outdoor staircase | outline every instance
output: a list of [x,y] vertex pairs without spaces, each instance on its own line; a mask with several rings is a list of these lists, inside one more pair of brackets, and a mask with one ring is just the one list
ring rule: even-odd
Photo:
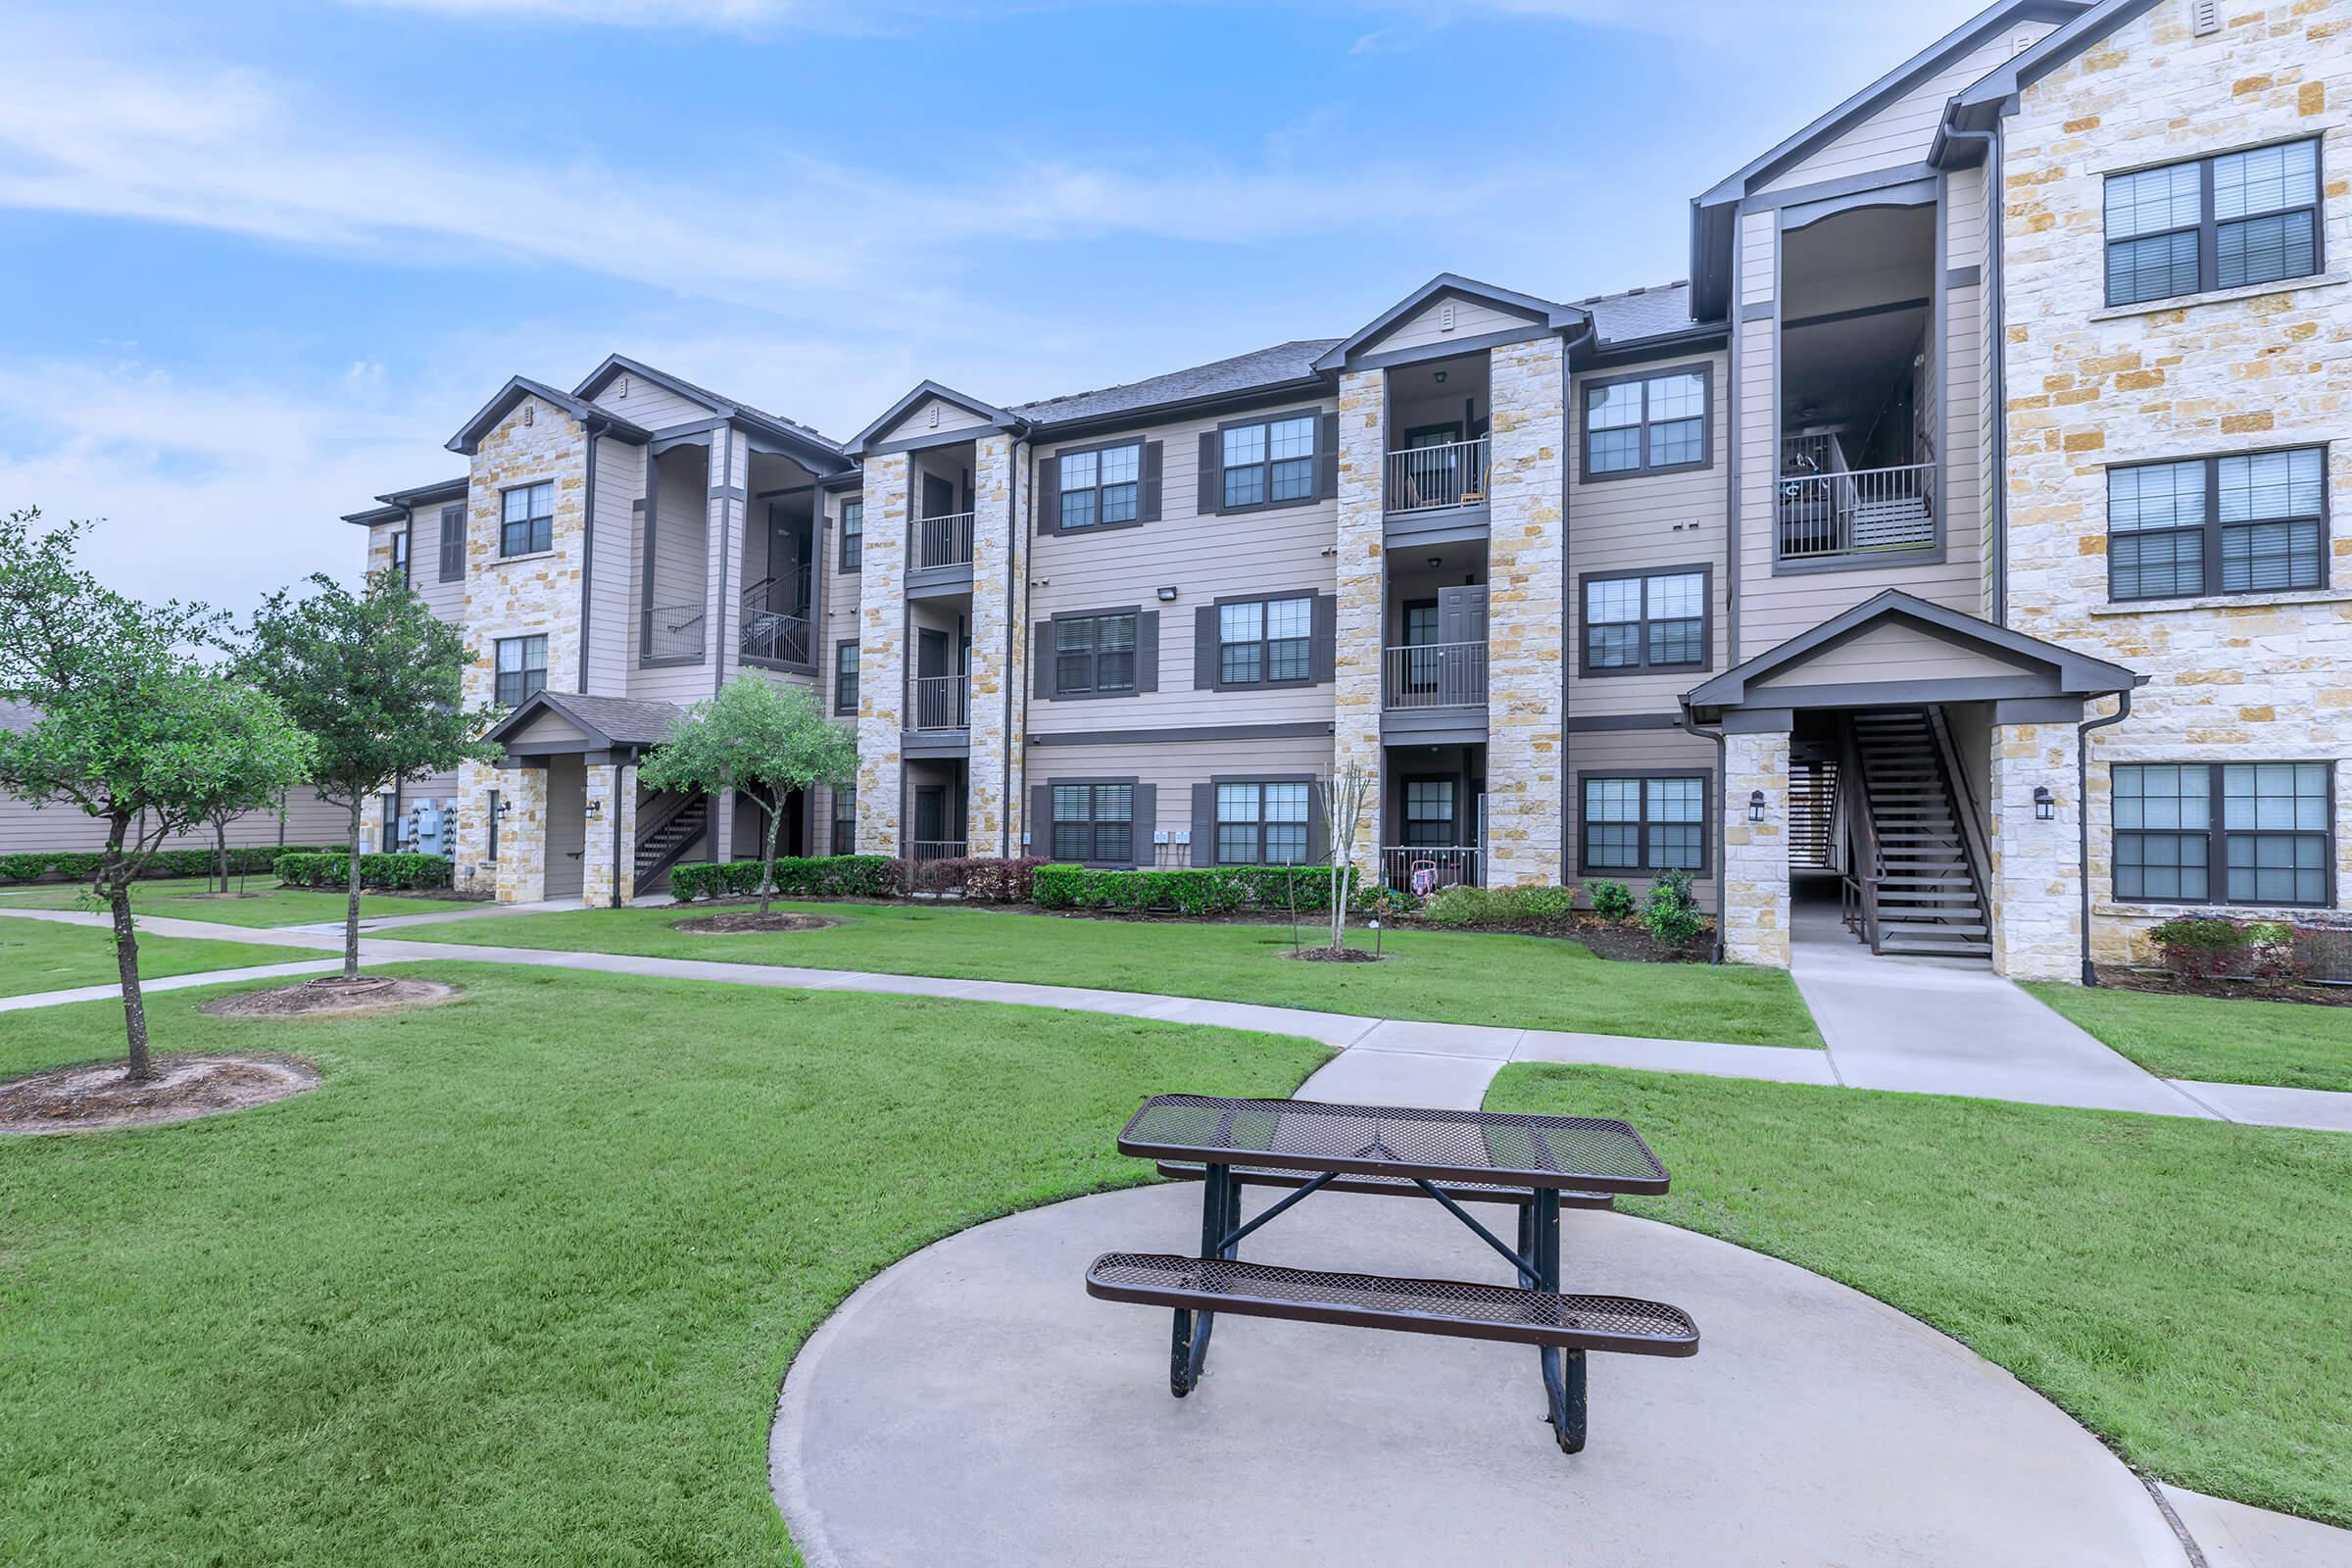
[[1859,712],[1851,722],[1862,790],[1878,849],[1876,929],[1861,933],[1878,953],[1990,957],[1988,907],[1979,871],[1970,853],[1953,785],[1934,720],[1925,709],[1903,709]]
[[635,886],[640,894],[650,892],[655,879],[666,873],[703,835],[708,824],[710,800],[706,795],[698,794],[684,797],[664,797],[653,804],[658,809],[642,814],[635,852]]

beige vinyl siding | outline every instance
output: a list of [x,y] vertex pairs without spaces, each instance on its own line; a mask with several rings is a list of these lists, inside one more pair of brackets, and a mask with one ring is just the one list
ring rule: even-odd
[[1925,162],[1948,99],[2052,29],[2048,23],[2021,22],[1924,77],[1876,112],[1762,186],[1764,192],[1785,190],[1869,172]]
[[[1578,733],[1570,735],[1565,846],[1566,880],[1579,887],[1594,878],[1582,874],[1583,774],[1629,774],[1665,768],[1708,778],[1707,815],[1702,827],[1708,875],[1693,884],[1701,906],[1711,911],[1717,907],[1716,856],[1714,813],[1721,808],[1720,789],[1715,781],[1716,754],[1713,742],[1679,731],[1663,730]],[[1614,876],[1634,890],[1637,900],[1645,896],[1650,877]]]
[[[625,372],[615,377],[594,401],[595,405],[645,429],[655,431],[709,419],[714,412],[706,405],[660,386],[640,375]],[[619,395],[625,379],[627,396]]]
[[[1564,656],[1571,674],[1569,711],[1577,716],[1673,712],[1680,694],[1724,667],[1728,637],[1728,574],[1725,568],[1726,434],[1730,408],[1728,355],[1716,352],[1572,379],[1570,448],[1572,482],[1568,514],[1570,612]],[[1710,570],[1711,664],[1696,668],[1589,678],[1582,675],[1584,574],[1701,566]],[[1709,448],[1713,461],[1707,467],[1667,474],[1587,482],[1584,472],[1583,412],[1586,383],[1624,374],[1668,372],[1702,364],[1710,368]]]
[[931,398],[917,405],[903,417],[873,439],[880,443],[982,426],[990,422],[985,416],[943,399]]
[[[1785,639],[1788,632],[1774,635],[1750,623],[1750,604],[1760,587],[1768,588],[1773,563],[1773,538],[1778,453],[1777,418],[1777,334],[1774,321],[1767,318],[1738,322],[1739,366],[1734,439],[1739,442],[1740,479],[1738,493],[1741,601],[1740,637],[1727,651],[1727,662],[1734,664]],[[1739,298],[1747,303],[1770,303],[1777,283],[1777,215],[1766,212],[1742,217]]]
[[634,586],[630,614],[630,667],[627,674],[627,694],[634,699],[690,703],[709,696],[713,691],[710,607],[707,584],[710,568],[710,538],[707,514],[707,471],[702,448],[676,447],[662,456],[657,473],[651,555],[646,556],[642,531],[638,543],[640,570],[652,574],[651,606],[659,609],[701,605],[704,663],[642,668],[643,590]]
[[[1277,740],[1220,740],[1111,745],[1030,746],[1024,763],[1028,791],[1061,780],[1133,778],[1156,787],[1153,823],[1137,822],[1139,860],[1153,860],[1148,853],[1152,831],[1167,831],[1172,841],[1160,849],[1156,864],[1206,863],[1206,856],[1189,861],[1173,843],[1174,834],[1190,831],[1192,786],[1221,776],[1329,775],[1333,764],[1333,744],[1329,735]],[[1028,822],[1023,819],[1032,836],[1029,855],[1050,856],[1051,821]]]
[[593,575],[589,587],[590,631],[585,688],[592,695],[616,696],[626,695],[637,631],[640,519],[634,504],[643,493],[645,450],[609,437],[598,438],[596,452],[596,490],[593,509]]
[[[1159,612],[1158,692],[1126,697],[1029,702],[1028,731],[1044,733],[1167,725],[1197,726],[1331,720],[1334,709],[1333,685],[1221,692],[1194,687],[1196,612],[1221,598],[1293,592],[1329,595],[1336,589],[1337,501],[1323,500],[1268,511],[1200,517],[1196,512],[1200,434],[1246,416],[1230,415],[1144,428],[1134,436],[1162,443],[1162,516],[1153,522],[1068,535],[1039,534],[1030,518],[1029,615],[1033,625],[1065,612],[1128,608]],[[1090,436],[1078,440],[1034,443],[1032,457],[1050,460],[1063,447],[1092,446],[1117,437]],[[1274,405],[1268,414],[1314,408],[1319,424],[1332,402]],[[1161,585],[1177,589],[1176,602],[1163,604],[1155,596]]]
[[841,570],[842,514],[846,502],[861,499],[856,492],[840,495],[820,495],[823,509],[819,564],[824,577],[822,629],[816,661],[820,675],[820,690],[828,713],[834,709],[837,645],[859,640],[860,572]]
[[1777,692],[1791,688],[1870,682],[2009,677],[2027,672],[2021,667],[1975,649],[1962,647],[1909,623],[1885,623],[1838,643],[1773,674],[1768,689]]
[[[1944,602],[1975,614],[1984,610],[1983,564],[1985,530],[1983,498],[1984,466],[1980,446],[1984,405],[1984,346],[1982,317],[1987,303],[1984,213],[1983,205],[1984,171],[1981,167],[1953,174],[1945,188],[1945,241],[1940,264],[1944,273],[1944,327],[1936,360],[1938,421],[1936,448],[1939,463],[1937,508],[1943,527],[1947,567],[1960,570],[1944,591]],[[1979,282],[1955,287],[1948,280],[1952,270],[1972,266],[1979,268]]]
[[[9,797],[0,799],[0,855],[53,852],[95,852],[104,848],[108,823],[67,804],[36,806]],[[312,790],[300,789],[289,795],[283,829],[275,811],[254,811],[230,822],[226,840],[232,848],[274,845],[332,847],[348,842],[349,808],[323,801]],[[217,839],[208,826],[166,840],[166,849],[212,849]]]
[[451,502],[422,505],[410,509],[412,523],[411,552],[411,582],[436,618],[452,625],[463,626],[466,612],[466,581],[463,574],[449,583],[440,581],[441,520],[446,510],[457,509],[462,521],[467,506],[464,497]]
[[[1362,353],[1383,353],[1459,342],[1496,332],[1536,330],[1536,324],[1527,318],[1450,292],[1431,300],[1423,309],[1378,339],[1363,346]],[[1453,307],[1453,323],[1450,331],[1444,325],[1446,305]]]

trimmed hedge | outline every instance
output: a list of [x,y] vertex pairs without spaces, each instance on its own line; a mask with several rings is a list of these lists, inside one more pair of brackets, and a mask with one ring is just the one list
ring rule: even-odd
[[1034,875],[1048,861],[1030,858],[957,858],[912,863],[904,882],[911,891],[934,895],[956,894],[968,903],[1025,904],[1032,900]]
[[[102,856],[97,851],[42,852],[0,855],[0,882],[32,882],[52,874],[70,881],[83,882],[95,877]],[[217,873],[220,859],[216,850],[178,849],[161,852],[144,874],[152,878],[198,877]],[[255,846],[230,848],[226,855],[231,875],[271,872],[279,856],[320,853],[310,846]]]
[[[449,857],[388,853],[363,855],[360,864],[361,887],[399,890],[446,887],[452,882],[452,862]],[[349,886],[350,857],[345,851],[316,853],[289,853],[278,857],[273,867],[280,882],[288,886],[340,890]]]
[[1575,911],[1576,888],[1549,886],[1526,886],[1499,888],[1455,885],[1431,895],[1422,913],[1429,923],[1443,927],[1548,931],[1566,924]]
[[[779,858],[775,863],[776,892],[784,897],[843,897],[889,898],[905,891],[905,863],[888,857],[853,855],[817,858]],[[670,870],[670,893],[681,904],[701,899],[758,895],[761,878],[762,862],[755,859],[724,862],[681,862]]]
[[[1250,910],[1277,912],[1329,910],[1332,874],[1327,866],[1240,866],[1175,869],[1102,870],[1067,864],[1039,866],[1033,876],[1033,901],[1042,907],[1061,909],[1103,909],[1137,913],[1167,912],[1198,916]],[[1362,888],[1356,873],[1350,872],[1353,907],[1368,908],[1377,893]]]

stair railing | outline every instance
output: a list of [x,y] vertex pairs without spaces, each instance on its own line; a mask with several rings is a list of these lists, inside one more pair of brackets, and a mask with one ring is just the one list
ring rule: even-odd
[[658,875],[678,859],[703,829],[687,834],[656,856],[650,865],[645,858],[645,851],[666,829],[709,798],[698,794],[680,793],[672,795],[651,817],[641,815],[633,853],[637,876],[641,881]]
[[1879,909],[1880,883],[1885,871],[1882,848],[1876,832],[1859,748],[1850,723],[1842,735],[1838,786],[1841,813],[1848,824],[1849,840],[1847,862],[1841,873],[1841,906],[1848,928],[1876,955],[1881,952]]
[[1938,705],[1926,709],[1938,759],[1953,796],[1953,806],[1960,822],[1963,852],[1969,862],[1972,882],[1980,906],[1979,911],[1990,925],[1989,854],[1974,789],[1967,773],[1961,766],[1945,714]]

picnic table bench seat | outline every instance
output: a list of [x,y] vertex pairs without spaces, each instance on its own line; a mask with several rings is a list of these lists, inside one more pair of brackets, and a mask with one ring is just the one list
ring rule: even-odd
[[[1446,1197],[1460,1202],[1485,1202],[1525,1206],[1533,1202],[1533,1189],[1493,1183],[1444,1181],[1431,1184]],[[1350,1175],[1334,1178],[1325,1185],[1328,1191],[1382,1196],[1425,1197],[1427,1191],[1409,1177]],[[1243,1186],[1298,1188],[1315,1179],[1313,1172],[1270,1167],[1231,1166],[1230,1178]],[[1563,1207],[1605,1210],[1614,1208],[1614,1194],[1562,1191],[1558,1197]],[[1163,1159],[1156,1162],[1157,1173],[1166,1178],[1187,1181],[1204,1180],[1206,1169],[1203,1163]]]
[[1481,1283],[1303,1270],[1235,1259],[1191,1257],[1179,1254],[1112,1252],[1098,1257],[1087,1273],[1087,1291],[1098,1298],[1206,1311],[1588,1350],[1678,1357],[1695,1354],[1699,1332],[1690,1315],[1671,1305],[1632,1298],[1568,1294]]

